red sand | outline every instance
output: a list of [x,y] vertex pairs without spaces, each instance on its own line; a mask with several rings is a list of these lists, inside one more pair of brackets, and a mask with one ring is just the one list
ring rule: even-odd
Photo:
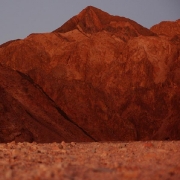
[[76,179],[84,179],[82,180],[91,179],[109,179],[136,179],[140,180],[171,179],[180,179],[180,141],[151,141],[147,142],[112,142],[90,143],[64,143],[66,142],[58,143],[45,144],[29,143],[17,143],[0,144],[0,179],[24,179]]

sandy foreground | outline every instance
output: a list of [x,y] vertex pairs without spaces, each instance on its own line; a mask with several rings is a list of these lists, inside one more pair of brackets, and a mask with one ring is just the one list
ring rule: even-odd
[[89,143],[64,143],[66,142],[46,144],[28,143],[15,143],[15,142],[4,144],[0,144],[0,180],[9,179],[33,179],[37,180],[42,179],[58,179],[77,180],[81,179],[85,180],[92,179],[105,179],[109,180],[130,179],[146,180],[167,179],[180,179],[180,141],[150,141],[146,142],[103,142],[95,143],[97,142]]

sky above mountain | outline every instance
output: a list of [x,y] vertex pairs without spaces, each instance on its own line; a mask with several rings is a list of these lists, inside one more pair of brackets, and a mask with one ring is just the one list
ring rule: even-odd
[[58,28],[73,16],[78,14],[81,10],[90,5],[99,8],[104,11],[108,12],[109,14],[127,17],[148,28],[160,22],[165,20],[169,20],[173,21],[179,19],[180,19],[180,13],[179,9],[180,5],[180,0],[140,0],[75,0],[33,0],[29,1],[25,0],[1,0],[0,5],[0,44],[10,40],[24,38],[32,33],[45,32],[50,32]]

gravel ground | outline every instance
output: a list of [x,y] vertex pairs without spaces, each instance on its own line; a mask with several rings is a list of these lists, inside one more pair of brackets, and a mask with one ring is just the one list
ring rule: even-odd
[[180,141],[149,141],[147,142],[103,142],[95,143],[97,142],[89,143],[64,143],[66,142],[46,144],[28,143],[15,143],[15,142],[4,144],[0,144],[0,180],[13,179],[24,179],[42,180],[50,179],[81,180],[79,179],[87,180],[91,179],[114,180],[124,179],[153,180],[163,179],[164,180],[175,179],[180,180]]

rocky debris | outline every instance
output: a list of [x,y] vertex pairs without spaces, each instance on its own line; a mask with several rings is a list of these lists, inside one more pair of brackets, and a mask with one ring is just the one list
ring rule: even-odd
[[173,142],[167,141],[151,141],[147,142],[143,142],[115,142],[93,143],[64,143],[66,142],[59,143],[43,144],[29,143],[15,143],[15,142],[4,144],[0,144],[0,179],[8,180],[9,179],[53,179],[107,179],[139,179],[137,180],[146,179],[171,179],[180,179],[180,166],[179,162],[180,158],[180,141]]
[[[62,141],[114,141],[119,140],[123,141],[132,140],[180,140],[180,113],[179,115],[180,108],[179,104],[180,96],[180,69],[179,65],[180,59],[180,50],[178,40],[173,37],[167,37],[160,35],[157,30],[153,32],[145,28],[133,21],[123,17],[112,16],[94,7],[88,7],[68,21],[62,26],[56,30],[50,33],[38,34],[32,34],[24,39],[8,43],[0,47],[0,73],[1,71],[0,84],[1,90],[4,94],[0,100],[0,111],[4,112],[4,106],[8,112],[0,118],[4,127],[0,129],[0,141],[7,142],[13,140],[22,141],[23,137],[29,141],[45,142]],[[18,129],[10,124],[21,124]],[[11,111],[11,102],[14,102],[14,109]],[[9,132],[13,132],[12,138]],[[25,117],[21,120],[20,116]]]

